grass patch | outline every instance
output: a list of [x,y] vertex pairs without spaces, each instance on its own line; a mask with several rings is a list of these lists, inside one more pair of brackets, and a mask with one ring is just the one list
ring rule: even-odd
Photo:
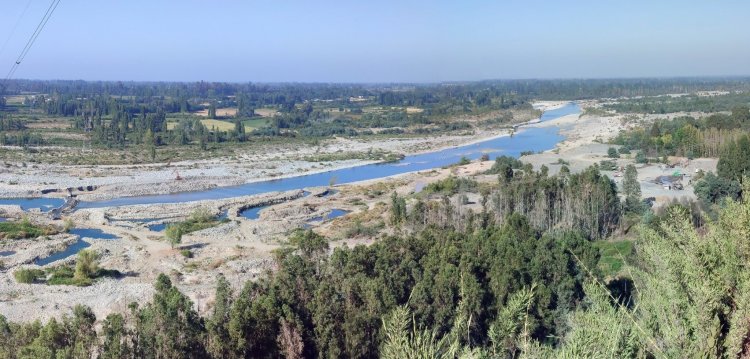
[[168,227],[177,227],[182,234],[186,234],[197,231],[212,227],[225,222],[225,221],[219,219],[215,216],[211,214],[205,209],[200,208],[193,212],[187,220],[169,225]]
[[261,128],[266,126],[270,123],[267,119],[259,118],[258,119],[254,119],[244,120],[243,123],[244,127],[245,125],[246,132],[252,130],[252,129]]
[[165,237],[171,242],[173,247],[177,244],[181,243],[182,236],[189,233],[198,231],[216,226],[229,221],[227,218],[220,220],[209,212],[204,208],[199,208],[194,211],[187,220],[168,225],[165,230]]
[[110,277],[116,278],[122,276],[122,273],[116,270],[113,270],[98,268],[88,277],[76,277],[74,267],[70,266],[58,266],[47,270],[50,275],[45,284],[52,285],[62,285],[85,286],[91,285],[97,278]]
[[385,224],[381,222],[373,225],[368,226],[363,224],[360,220],[355,220],[350,226],[350,227],[346,229],[344,234],[345,238],[364,237],[373,237],[377,235],[385,226]]
[[597,241],[593,243],[593,246],[599,250],[600,256],[598,266],[604,276],[614,276],[618,275],[624,265],[626,260],[630,257],[633,252],[634,243],[629,240],[621,240],[619,241]]
[[33,224],[28,219],[24,219],[16,222],[0,222],[0,239],[14,239],[37,238],[37,237],[53,235],[59,233],[57,229],[51,226],[41,226]]
[[17,282],[22,283],[45,283],[48,285],[59,285],[90,286],[97,278],[106,277],[121,277],[122,273],[116,270],[103,269],[98,267],[98,254],[89,250],[83,250],[78,253],[75,266],[65,265],[49,268],[45,270],[37,269],[20,269],[13,273]]

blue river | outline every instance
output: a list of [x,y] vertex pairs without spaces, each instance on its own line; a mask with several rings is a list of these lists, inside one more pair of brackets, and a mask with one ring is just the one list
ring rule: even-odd
[[[340,169],[314,174],[248,183],[236,186],[221,187],[205,190],[159,195],[124,197],[100,201],[80,202],[77,208],[97,208],[115,206],[164,203],[177,203],[202,200],[221,199],[278,191],[287,191],[309,187],[326,186],[333,182],[341,184],[380,178],[410,172],[432,169],[457,163],[463,157],[475,160],[487,153],[491,159],[503,155],[517,157],[524,151],[538,152],[554,148],[563,138],[559,133],[559,127],[551,126],[543,128],[525,127],[519,128],[513,136],[501,137],[468,145],[421,154],[408,156],[398,162],[372,164]],[[543,122],[567,115],[580,113],[580,107],[572,102],[560,108],[544,112],[540,119]]]

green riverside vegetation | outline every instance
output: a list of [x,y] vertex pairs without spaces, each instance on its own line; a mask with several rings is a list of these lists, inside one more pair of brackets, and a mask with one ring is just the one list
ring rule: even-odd
[[43,226],[34,224],[26,218],[19,221],[5,222],[0,222],[0,239],[16,239],[35,238],[43,236],[53,235],[59,233],[57,229],[51,226]]

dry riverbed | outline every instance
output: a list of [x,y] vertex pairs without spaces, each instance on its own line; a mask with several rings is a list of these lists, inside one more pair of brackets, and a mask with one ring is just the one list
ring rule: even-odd
[[[13,255],[0,258],[5,267],[0,272],[0,313],[15,322],[61,316],[77,304],[90,305],[99,319],[112,312],[124,312],[130,302],[145,303],[153,294],[153,282],[160,272],[168,274],[179,289],[191,298],[199,311],[204,313],[211,308],[217,275],[222,272],[237,291],[246,281],[255,279],[274,269],[273,251],[284,246],[289,235],[298,228],[309,228],[330,238],[332,247],[372,243],[375,238],[350,231],[355,224],[377,228],[388,220],[390,195],[395,191],[404,195],[418,191],[427,184],[451,176],[473,176],[479,181],[496,181],[496,177],[481,174],[492,166],[492,161],[475,161],[466,165],[403,174],[386,178],[336,186],[332,192],[320,187],[219,200],[209,200],[185,203],[128,206],[113,208],[79,209],[66,217],[79,228],[98,229],[117,236],[116,240],[84,239],[100,256],[100,267],[121,271],[123,277],[99,279],[89,287],[55,286],[40,284],[18,284],[12,274],[18,268],[39,268],[33,262],[77,240],[77,236],[66,234],[28,240],[0,241],[0,252],[13,251]],[[365,151],[370,148],[409,153],[462,144],[502,134],[488,132],[471,136],[445,136],[438,139],[390,139],[377,144],[339,138],[322,144],[320,148],[280,149],[275,153],[248,154],[241,158],[194,162],[174,163],[170,165],[79,167],[62,166],[14,167],[0,175],[0,194],[7,196],[23,193],[35,193],[45,188],[58,187],[99,186],[96,190],[78,194],[85,199],[93,199],[204,188],[320,171],[366,163],[358,160],[336,161],[322,164],[284,158],[342,151]],[[608,146],[600,143],[616,135],[620,129],[641,125],[640,121],[629,121],[623,116],[583,116],[573,115],[535,126],[559,125],[567,139],[554,150],[521,157],[537,169],[546,164],[554,175],[564,160],[575,173],[606,158]],[[185,235],[181,244],[174,248],[164,239],[163,232],[150,231],[146,225],[181,221],[199,208],[215,215],[226,215],[227,220],[217,226]],[[669,191],[652,183],[654,178],[675,171],[653,165],[638,167],[644,197],[657,197],[657,203],[667,203],[675,198],[693,196],[690,186],[682,191]],[[0,206],[2,215],[18,218],[25,215],[33,221],[63,227],[64,221],[53,221],[43,213],[24,213],[16,206]],[[699,159],[677,169],[692,174],[696,169],[714,170],[716,160]],[[257,219],[248,219],[240,215],[244,208],[274,204],[260,211]],[[563,106],[566,102],[537,103],[537,108],[548,109]],[[49,264],[45,267],[74,262],[74,256]],[[623,166],[634,161],[627,157],[617,160],[617,165]],[[327,219],[336,209],[345,212],[342,217]],[[178,170],[183,180],[174,181],[173,169]],[[619,181],[614,172],[607,174]],[[12,179],[20,184],[8,184]],[[390,233],[387,228],[380,233]]]

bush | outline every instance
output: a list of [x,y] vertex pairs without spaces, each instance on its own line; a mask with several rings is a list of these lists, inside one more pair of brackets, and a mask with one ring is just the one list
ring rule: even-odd
[[462,157],[456,165],[460,166],[467,165],[471,163],[471,160],[464,156],[465,157]]
[[450,177],[431,183],[424,187],[422,192],[426,194],[433,193],[440,193],[448,195],[452,195],[461,192],[471,192],[475,191],[479,184],[474,180],[467,178],[450,176]]
[[742,191],[740,183],[736,181],[717,176],[710,172],[697,181],[694,186],[694,191],[697,197],[706,204],[715,203],[719,203],[723,198],[727,197],[735,200],[739,198]]
[[15,239],[36,238],[41,236],[52,235],[58,232],[54,227],[48,226],[39,226],[32,223],[27,219],[25,217],[23,220],[15,222],[0,222],[0,239]]
[[609,158],[618,158],[620,157],[618,152],[616,148],[612,147],[611,146],[608,150],[607,154]]
[[647,163],[648,161],[644,153],[639,151],[636,155],[635,158],[636,163]]
[[380,230],[383,226],[382,223],[371,226],[366,226],[362,224],[360,220],[356,220],[350,227],[346,229],[344,236],[347,238],[351,238],[363,236],[366,237],[373,237],[377,235]]
[[20,269],[14,272],[14,277],[18,283],[24,283],[28,284],[36,282],[45,278],[45,271],[38,269]]
[[186,258],[191,258],[193,257],[193,253],[189,250],[188,249],[184,249],[180,251],[181,255],[185,257]]
[[485,174],[500,174],[505,172],[508,167],[512,169],[519,169],[524,165],[521,161],[515,158],[507,156],[500,156],[495,158],[495,162],[491,168]]
[[173,247],[181,242],[181,239],[183,235],[215,226],[222,223],[205,208],[199,208],[192,213],[187,220],[169,225],[165,228],[165,236],[169,241]]
[[599,163],[599,166],[600,170],[605,171],[614,171],[618,168],[615,162],[610,160],[604,160]]

